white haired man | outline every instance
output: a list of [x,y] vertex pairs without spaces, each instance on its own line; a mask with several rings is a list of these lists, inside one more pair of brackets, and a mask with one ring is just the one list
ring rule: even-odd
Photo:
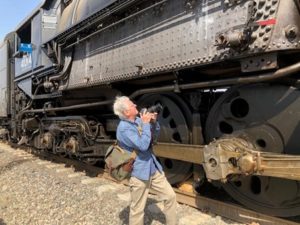
[[129,182],[131,195],[131,199],[129,221],[129,225],[144,225],[144,210],[150,188],[156,192],[160,200],[164,201],[164,213],[166,217],[166,225],[173,225],[177,224],[176,209],[177,204],[176,200],[176,196],[171,186],[168,182],[163,172],[162,167],[153,154],[152,147],[152,139],[158,135],[160,128],[159,123],[156,121],[157,117],[157,113],[144,112],[137,118],[138,112],[135,104],[126,96],[116,97],[113,107],[114,113],[121,119],[117,129],[117,137],[118,143],[122,148],[127,150],[130,154],[133,150],[137,150],[137,156],[133,166],[133,168]]

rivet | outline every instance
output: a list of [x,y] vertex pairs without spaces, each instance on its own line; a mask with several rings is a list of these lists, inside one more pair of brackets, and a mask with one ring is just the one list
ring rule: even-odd
[[264,16],[264,18],[267,18],[271,15],[269,13],[265,13]]
[[263,12],[261,11],[257,11],[256,16],[257,14],[258,19],[259,18],[263,15]]
[[273,29],[269,26],[267,26],[265,30],[266,30],[266,32],[272,31],[270,30]]
[[266,35],[263,39],[264,41],[268,41],[269,40],[269,36]]

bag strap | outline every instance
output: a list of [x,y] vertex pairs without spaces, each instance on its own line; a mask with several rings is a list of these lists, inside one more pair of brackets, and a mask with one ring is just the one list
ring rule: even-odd
[[[138,151],[134,149],[133,150],[130,157],[131,158],[135,160],[138,154]],[[143,130],[142,124],[137,127],[139,135],[141,136],[142,134],[142,128]]]
[[137,127],[139,135],[140,135],[141,137],[143,128],[142,124]]
[[130,159],[131,158],[135,160],[137,156],[138,155],[137,150],[133,149],[133,150],[130,155]]

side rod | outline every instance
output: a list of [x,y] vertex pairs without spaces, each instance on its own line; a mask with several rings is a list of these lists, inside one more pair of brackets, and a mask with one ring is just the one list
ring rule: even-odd
[[185,145],[181,144],[159,143],[152,148],[156,156],[178,160],[184,161],[196,164],[201,164],[206,172],[207,179],[212,180],[220,180],[225,182],[231,177],[228,175],[244,175],[246,176],[251,175],[268,176],[294,180],[300,180],[300,156],[294,155],[279,154],[275,153],[262,152],[254,148],[253,145],[246,140],[241,138],[228,138],[224,139],[220,139],[212,142],[208,145]]

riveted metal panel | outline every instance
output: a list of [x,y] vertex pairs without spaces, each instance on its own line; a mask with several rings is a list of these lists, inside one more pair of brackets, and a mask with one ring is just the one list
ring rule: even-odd
[[[256,1],[257,8],[254,15],[255,21],[256,22],[264,25],[257,26],[255,27],[252,35],[255,39],[255,40],[250,46],[250,51],[256,53],[256,52],[269,51],[271,50],[270,45],[274,30],[278,25],[278,21],[282,20],[280,19],[278,15],[279,3],[281,2],[278,0],[264,0],[260,1]],[[291,0],[286,0],[289,1],[293,1]],[[280,1],[283,2],[285,1]]]
[[300,25],[299,20],[300,22],[300,17],[298,9],[296,5],[298,1],[288,0],[281,0],[279,6],[276,19],[276,25],[272,36],[271,37],[271,41],[269,46],[269,50],[273,50],[292,49],[299,48],[300,44]]
[[[186,1],[169,1],[159,9],[159,13],[155,10],[151,9],[127,21],[123,24],[104,31],[99,34],[80,44],[76,47],[73,65],[68,86],[69,88],[73,88],[91,85],[95,85],[129,79],[158,74],[160,72],[170,71],[183,68],[207,64],[225,60],[229,58],[234,59],[242,58],[260,52],[265,52],[270,41],[270,36],[260,35],[260,29],[267,29],[271,34],[275,25],[255,28],[253,33],[255,37],[246,50],[242,51],[236,51],[231,48],[221,48],[216,45],[216,37],[219,33],[236,29],[246,28],[249,18],[249,12],[252,1],[239,1],[238,3],[226,4],[222,0],[216,1],[209,0],[203,1],[198,1],[195,7],[191,8],[187,7]],[[258,21],[267,21],[275,16],[277,11],[279,1],[275,0],[269,1],[265,2],[272,2],[271,8],[265,3],[260,3],[256,5],[258,10],[267,10],[268,14],[260,16],[254,15],[254,23]]]

